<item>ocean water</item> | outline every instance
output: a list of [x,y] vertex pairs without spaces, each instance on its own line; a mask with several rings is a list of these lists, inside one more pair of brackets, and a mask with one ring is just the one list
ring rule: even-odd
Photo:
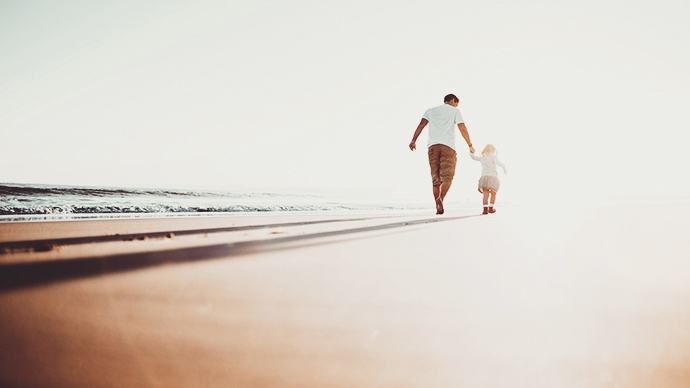
[[433,203],[417,203],[405,202],[389,203],[378,200],[348,196],[302,194],[267,192],[243,192],[188,190],[144,189],[108,187],[67,186],[50,185],[0,183],[0,222],[51,219],[108,218],[121,218],[149,216],[182,216],[187,215],[265,212],[362,211],[423,209],[433,207]]

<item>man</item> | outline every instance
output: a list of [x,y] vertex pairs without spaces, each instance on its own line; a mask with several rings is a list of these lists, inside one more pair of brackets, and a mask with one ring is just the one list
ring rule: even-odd
[[421,121],[416,130],[409,146],[413,152],[416,148],[416,141],[426,125],[430,123],[428,146],[429,163],[431,168],[433,191],[436,206],[437,214],[444,214],[443,201],[451,185],[454,176],[457,159],[455,144],[455,134],[454,130],[456,125],[469,147],[471,153],[476,152],[472,146],[469,135],[460,112],[457,108],[459,100],[454,94],[445,96],[443,105],[429,109],[425,112]]

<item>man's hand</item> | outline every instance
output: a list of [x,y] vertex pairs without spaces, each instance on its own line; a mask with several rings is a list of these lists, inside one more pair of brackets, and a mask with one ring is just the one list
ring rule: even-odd
[[422,118],[413,136],[413,138],[410,144],[409,143],[409,147],[413,152],[416,148],[416,141],[421,133],[424,127],[428,124],[428,120],[424,118]]
[[471,146],[469,148],[471,153],[473,154],[475,153],[475,149]]

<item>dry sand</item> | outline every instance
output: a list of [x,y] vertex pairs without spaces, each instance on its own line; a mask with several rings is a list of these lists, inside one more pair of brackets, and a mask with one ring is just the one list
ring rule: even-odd
[[493,215],[478,216],[474,210],[449,210],[443,217],[417,213],[284,215],[0,224],[0,387],[548,387],[689,387],[690,375],[690,204],[571,208],[506,208]]

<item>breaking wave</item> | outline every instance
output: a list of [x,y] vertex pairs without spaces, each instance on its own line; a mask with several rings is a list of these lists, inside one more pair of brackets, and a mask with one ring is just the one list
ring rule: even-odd
[[304,194],[246,193],[214,191],[139,189],[12,184],[0,184],[0,216],[25,215],[74,214],[134,214],[157,213],[218,213],[292,211],[374,210],[402,209],[406,206],[385,206],[369,203],[358,203],[321,196]]

